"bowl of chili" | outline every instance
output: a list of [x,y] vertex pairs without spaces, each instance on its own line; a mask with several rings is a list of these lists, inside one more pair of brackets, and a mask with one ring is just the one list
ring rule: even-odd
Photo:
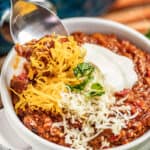
[[[101,19],[91,18],[72,18],[63,20],[64,25],[67,27],[70,33],[78,43],[86,43],[84,42],[93,43],[108,48],[117,54],[125,56],[133,60],[138,77],[138,83],[130,90],[126,89],[116,93],[115,94],[116,97],[123,97],[127,95],[128,97],[125,105],[131,105],[131,112],[136,112],[138,109],[138,116],[128,122],[128,125],[117,135],[112,134],[110,130],[106,130],[99,136],[90,142],[93,149],[98,149],[101,145],[99,141],[103,136],[110,142],[110,146],[103,147],[105,148],[103,149],[110,148],[113,150],[125,150],[137,147],[137,146],[150,138],[150,109],[149,111],[150,102],[149,98],[150,94],[150,69],[149,65],[150,61],[150,44],[149,40],[139,33],[130,28],[115,22]],[[49,138],[46,138],[47,130],[43,131],[45,124],[41,122],[47,121],[46,122],[50,123],[51,119],[46,116],[50,116],[42,112],[39,113],[35,111],[31,112],[30,110],[25,113],[21,112],[19,118],[15,113],[11,95],[9,88],[11,83],[10,82],[14,74],[12,65],[14,61],[15,57],[15,52],[13,49],[8,55],[5,61],[2,69],[0,82],[2,86],[0,90],[1,91],[2,103],[3,101],[6,116],[9,122],[15,131],[28,143],[36,149],[42,149],[46,150],[50,149],[69,150],[69,145],[63,142],[59,136],[56,138],[53,136]],[[39,120],[39,124],[38,128],[30,128],[29,122],[32,124],[34,120]],[[20,80],[24,79],[26,77],[22,74],[21,78],[17,78]],[[14,82],[13,84],[14,86],[19,82]],[[59,116],[58,118],[55,120],[59,120]],[[21,87],[18,88],[20,91]]]

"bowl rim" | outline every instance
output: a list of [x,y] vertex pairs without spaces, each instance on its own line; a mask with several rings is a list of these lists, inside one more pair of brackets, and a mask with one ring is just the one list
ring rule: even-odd
[[[24,139],[25,136],[27,140],[27,137],[29,137],[28,140],[32,138],[32,142],[37,142],[45,145],[54,149],[69,150],[71,149],[48,141],[41,137],[35,134],[24,126],[22,122],[19,119],[14,111],[11,107],[7,102],[7,98],[9,98],[8,92],[5,79],[5,75],[7,68],[8,65],[11,60],[13,55],[14,55],[14,51],[12,49],[6,58],[2,67],[0,81],[0,85],[2,85],[2,88],[1,86],[0,90],[2,101],[4,105],[4,110],[7,118],[9,122],[15,123],[15,126],[12,126],[15,130],[18,133],[22,132],[22,134],[21,134]],[[119,28],[122,30],[126,31],[127,33],[130,32],[135,36],[144,41],[148,48],[150,48],[150,42],[148,39],[138,32],[126,26],[119,23],[117,23],[113,21],[97,18],[83,17],[77,17],[75,18],[71,18],[65,19],[62,21],[64,25],[68,24],[69,23],[74,24],[79,22],[83,23],[87,23],[89,22],[94,24],[95,23],[99,23],[108,24],[117,28]],[[108,149],[115,150],[125,150],[131,148],[138,145],[142,143],[150,138],[150,130],[148,131],[138,138],[131,142],[117,147],[111,148]],[[29,141],[28,143],[30,143]]]

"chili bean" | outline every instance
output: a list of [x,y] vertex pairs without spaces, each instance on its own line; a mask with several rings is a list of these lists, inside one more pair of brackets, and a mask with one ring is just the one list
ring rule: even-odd
[[43,127],[45,131],[50,131],[50,130],[52,123],[52,122],[51,118],[47,117],[44,119],[44,122]]
[[23,73],[17,76],[14,76],[12,81],[11,79],[11,86],[16,92],[20,93],[27,88],[28,81],[27,76],[27,74],[23,72]]
[[55,127],[52,127],[50,131],[50,132],[52,136],[56,136],[63,137],[64,135],[59,128]]
[[45,132],[44,128],[40,126],[38,126],[37,129],[39,134],[44,134]]
[[147,76],[150,77],[150,67],[147,71]]
[[115,95],[117,96],[121,96],[121,97],[125,96],[129,93],[129,89],[125,89],[119,92],[116,92]]
[[26,126],[30,129],[35,128],[37,127],[37,123],[35,122],[32,116],[28,115],[24,117],[23,121]]

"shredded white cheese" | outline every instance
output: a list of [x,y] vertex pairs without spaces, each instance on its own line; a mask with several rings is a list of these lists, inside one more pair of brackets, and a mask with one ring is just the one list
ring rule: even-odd
[[[134,118],[138,114],[131,115],[130,108],[131,110],[130,106],[127,106],[123,105],[123,101],[125,101],[125,99],[121,99],[116,101],[116,99],[110,91],[109,89],[105,94],[98,98],[99,99],[94,98],[87,101],[83,95],[76,93],[69,92],[67,93],[62,92],[61,95],[62,99],[60,105],[60,106],[65,112],[64,120],[63,122],[65,137],[65,142],[72,145],[71,146],[71,147],[79,150],[88,150],[92,149],[92,148],[88,146],[88,142],[93,139],[106,129],[111,129],[114,134],[115,135],[119,134],[122,128],[126,128],[126,125],[129,120]],[[70,119],[71,123],[76,123],[74,122],[78,120],[82,123],[81,131],[79,129],[69,125],[68,121],[66,120]],[[104,147],[110,143],[106,140],[101,143],[103,148]]]

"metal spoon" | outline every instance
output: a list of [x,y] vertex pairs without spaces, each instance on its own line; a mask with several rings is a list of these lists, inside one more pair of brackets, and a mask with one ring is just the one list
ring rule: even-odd
[[37,39],[45,35],[52,33],[54,33],[62,35],[68,35],[68,33],[66,29],[60,20],[54,13],[43,6],[42,6],[39,4],[35,3],[27,2],[23,0],[10,0],[11,2],[11,6],[10,25],[10,29],[12,38],[15,43],[24,43],[33,39]]

